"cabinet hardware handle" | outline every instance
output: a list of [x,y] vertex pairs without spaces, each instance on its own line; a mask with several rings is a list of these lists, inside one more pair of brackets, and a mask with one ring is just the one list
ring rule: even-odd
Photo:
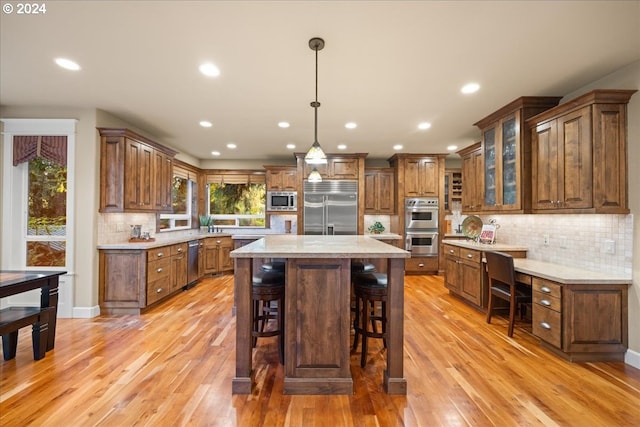
[[424,264],[423,263],[419,263],[418,266],[419,267],[424,267]]
[[219,240],[217,240],[216,243],[219,244],[222,242]]
[[164,253],[163,252],[159,252],[158,251],[157,256],[160,257],[164,256]]
[[551,330],[551,326],[546,322],[540,322],[540,326],[545,329],[550,330]]
[[160,293],[164,290],[162,288],[158,288],[156,291],[158,293]]
[[453,254],[455,251],[451,249],[450,248],[449,253]]
[[179,247],[177,251],[179,252],[182,252],[183,249],[180,247],[180,249]]
[[467,254],[467,258],[473,258],[473,255],[471,254]]
[[163,269],[162,268],[158,268],[157,271],[159,273],[163,271]]
[[551,293],[551,289],[545,286],[543,286],[539,289],[543,292],[547,293]]
[[550,301],[546,300],[547,299],[543,299],[541,300],[540,301],[540,302],[542,305],[549,306],[551,305]]

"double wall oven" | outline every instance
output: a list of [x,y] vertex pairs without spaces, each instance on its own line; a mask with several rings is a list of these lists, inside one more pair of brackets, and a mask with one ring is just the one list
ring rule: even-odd
[[438,256],[438,229],[439,207],[438,198],[405,198],[405,249],[411,252],[412,256]]

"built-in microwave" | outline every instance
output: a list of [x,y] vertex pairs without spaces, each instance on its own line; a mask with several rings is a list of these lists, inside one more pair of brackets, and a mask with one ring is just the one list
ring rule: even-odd
[[297,192],[293,191],[267,191],[267,211],[297,211]]

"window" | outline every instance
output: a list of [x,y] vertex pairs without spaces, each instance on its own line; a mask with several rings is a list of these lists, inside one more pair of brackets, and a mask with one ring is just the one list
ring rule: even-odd
[[39,157],[28,162],[27,220],[26,241],[26,267],[64,267],[66,262],[67,189],[67,166],[58,164],[54,161]]
[[187,229],[191,228],[192,197],[194,182],[182,176],[174,175],[172,183],[172,200],[173,214],[160,214],[160,220],[159,222],[161,231],[166,231],[183,229]]
[[216,227],[265,227],[265,212],[266,190],[264,174],[257,172],[253,173],[236,173],[212,174],[207,176],[207,211],[213,220],[212,225]]

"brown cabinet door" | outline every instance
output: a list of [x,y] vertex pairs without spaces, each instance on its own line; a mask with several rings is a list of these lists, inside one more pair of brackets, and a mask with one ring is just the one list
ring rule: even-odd
[[220,256],[219,265],[219,271],[228,271],[234,269],[234,264],[233,260],[230,255],[230,253],[233,249],[233,241],[229,236],[224,238],[220,239],[219,250],[219,258]]
[[435,197],[439,195],[438,186],[438,163],[436,158],[421,158],[417,159],[405,159],[405,197],[426,197],[431,196]]
[[457,257],[447,256],[445,260],[445,287],[456,293],[460,293],[460,280],[458,274],[458,261]]
[[377,204],[378,195],[377,176],[378,176],[377,172],[365,172],[364,178],[365,182],[364,186],[365,188],[364,205],[365,213],[376,213],[378,208],[378,202]]
[[558,155],[559,159],[558,166],[559,208],[589,208],[593,206],[592,199],[592,150],[591,127],[591,113],[590,107],[585,107],[580,110],[568,114],[559,118],[557,122],[558,130]]
[[483,163],[482,150],[480,147],[462,156],[462,181],[464,182],[462,194],[462,208],[463,212],[475,212],[480,210],[483,196],[483,178],[482,180]]
[[559,199],[558,190],[558,176],[559,162],[557,139],[557,129],[555,121],[551,121],[538,125],[532,132],[532,172],[533,176],[532,197],[533,198],[532,205],[533,209],[554,209]]
[[205,273],[214,273],[219,271],[219,250],[218,246],[210,245],[212,246],[205,245],[204,250],[204,269]]
[[171,194],[171,189],[173,178],[172,158],[161,152],[154,150],[154,178],[155,200],[155,209],[158,211],[172,211]]
[[379,202],[378,211],[382,214],[395,214],[396,211],[395,206],[394,177],[393,172],[380,172],[378,175],[378,186]]
[[474,304],[479,306],[481,303],[481,286],[480,265],[476,263],[464,262],[460,261],[458,265],[460,270],[460,292],[463,297]]
[[350,158],[348,159],[337,158],[333,159],[329,159],[329,165],[330,177],[336,179],[358,179],[358,163],[357,159]]
[[133,210],[153,210],[154,206],[153,196],[154,174],[154,169],[153,165],[154,157],[154,149],[148,146],[128,138],[126,140],[125,165],[125,208]]

